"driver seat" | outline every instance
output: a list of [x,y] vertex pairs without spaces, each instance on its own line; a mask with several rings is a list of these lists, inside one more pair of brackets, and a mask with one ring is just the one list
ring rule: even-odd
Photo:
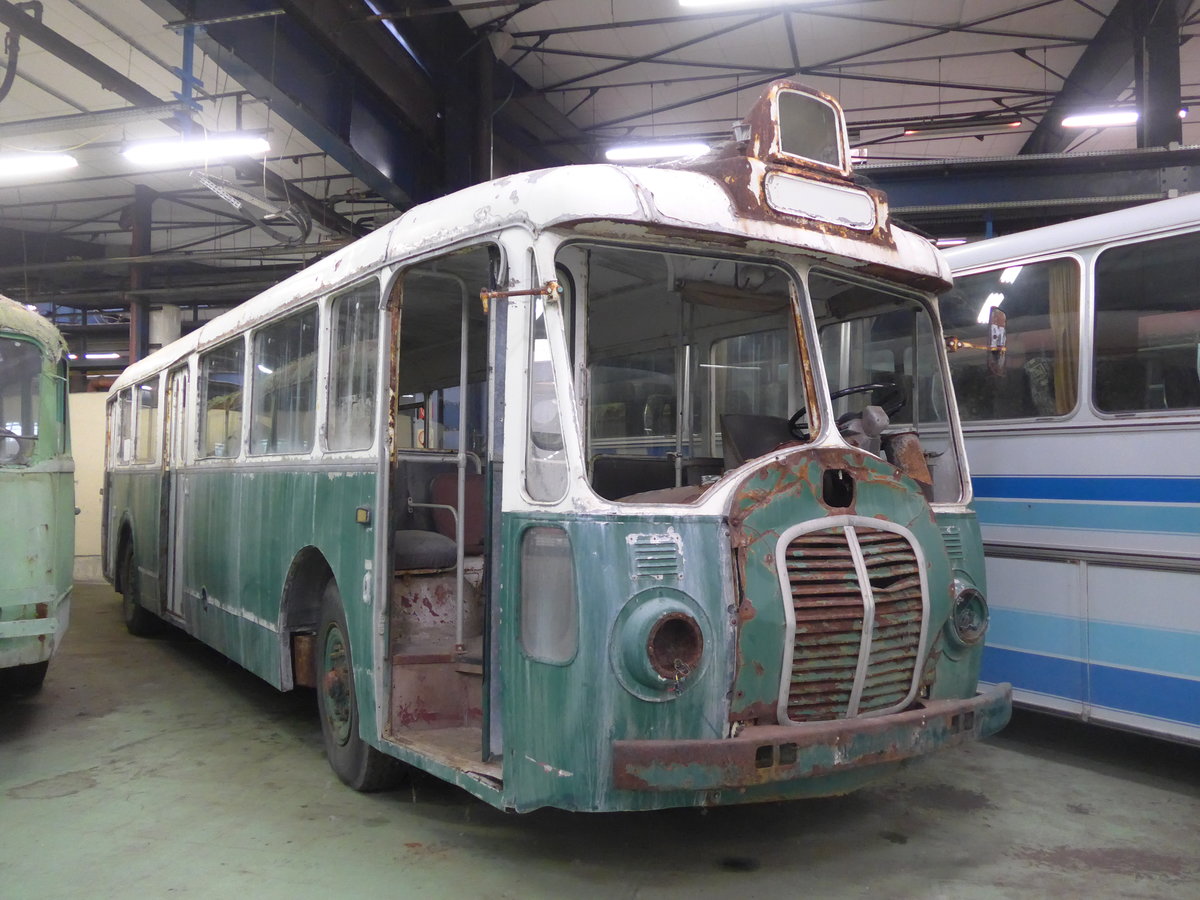
[[748,460],[761,456],[784,444],[795,443],[797,439],[791,430],[787,419],[781,417],[755,414],[724,414],[720,417],[725,470],[738,467]]

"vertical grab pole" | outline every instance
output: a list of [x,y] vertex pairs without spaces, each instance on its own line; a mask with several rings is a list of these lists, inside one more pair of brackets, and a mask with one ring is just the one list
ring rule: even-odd
[[469,296],[465,283],[460,281],[462,300],[460,338],[459,407],[459,432],[457,462],[457,513],[455,525],[456,535],[456,604],[455,653],[461,653],[465,650],[464,633],[465,539],[465,482],[467,451],[465,444],[467,439],[467,384],[468,374]]

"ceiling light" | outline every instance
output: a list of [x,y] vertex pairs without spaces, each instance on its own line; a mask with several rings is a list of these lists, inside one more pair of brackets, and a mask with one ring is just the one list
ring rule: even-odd
[[938,238],[935,243],[937,247],[942,248],[957,246],[967,243],[969,239],[961,237],[951,237],[949,238]]
[[701,155],[710,151],[708,145],[700,142],[687,142],[683,143],[627,145],[608,148],[604,154],[609,161],[631,161],[690,157]]
[[977,318],[977,324],[988,324],[990,320],[990,316],[992,308],[997,308],[1003,303],[1005,296],[1003,293],[993,292],[986,297],[983,304],[980,309]]
[[77,160],[69,154],[51,153],[26,153],[16,154],[0,155],[0,179],[12,179],[63,171],[75,168],[78,164]]
[[1019,120],[990,121],[982,120],[974,123],[961,121],[946,123],[933,122],[905,129],[904,136],[925,135],[932,137],[952,136],[957,135],[974,136],[993,133],[1003,133],[1020,127],[1023,123]]
[[686,8],[708,8],[722,6],[746,6],[759,7],[781,5],[788,3],[798,5],[799,0],[679,0],[679,6]]
[[1115,126],[1124,126],[1136,124],[1139,118],[1138,110],[1109,110],[1098,112],[1077,114],[1065,117],[1062,121],[1062,126],[1068,128],[1084,128],[1091,127],[1095,128]]
[[204,163],[235,157],[260,155],[271,150],[267,139],[258,136],[236,135],[222,135],[188,139],[181,139],[147,142],[132,145],[123,151],[123,155],[132,162],[139,165],[166,165]]
[[119,359],[121,354],[114,352],[97,352],[93,353],[84,353],[84,360],[112,360]]

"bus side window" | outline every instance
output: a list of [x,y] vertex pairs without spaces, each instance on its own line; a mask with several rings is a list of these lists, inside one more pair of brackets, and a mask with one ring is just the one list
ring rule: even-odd
[[379,315],[377,282],[372,280],[334,298],[332,305],[332,341],[326,433],[327,449],[338,451],[369,449],[374,441]]
[[199,408],[199,448],[201,457],[237,457],[240,451],[244,371],[244,343],[240,338],[200,356],[201,402]]
[[136,411],[136,434],[134,438],[133,461],[139,463],[155,462],[159,440],[158,433],[159,389],[158,378],[156,377],[135,387],[134,392]]
[[1099,411],[1112,413],[1200,408],[1200,266],[1195,255],[1200,251],[1200,234],[1189,234],[1105,249],[1097,259],[1095,295],[1093,401]]
[[118,464],[123,464],[131,462],[133,458],[133,445],[134,409],[132,401],[132,393],[130,389],[125,389],[119,393],[116,401],[113,405],[114,415],[114,445],[113,449],[114,461]]
[[302,312],[269,325],[254,334],[251,372],[253,412],[250,425],[250,454],[285,453],[310,453],[314,439],[317,373],[318,309],[314,306]]
[[993,307],[1002,309],[1007,319],[1007,358],[1004,370],[998,374],[989,371],[988,349],[962,349],[950,354],[949,359],[959,411],[963,421],[1016,419],[1067,415],[1075,406],[1078,393],[1080,275],[1078,265],[1074,259],[1063,258],[956,277],[954,288],[939,300],[945,334],[987,348],[990,313]]

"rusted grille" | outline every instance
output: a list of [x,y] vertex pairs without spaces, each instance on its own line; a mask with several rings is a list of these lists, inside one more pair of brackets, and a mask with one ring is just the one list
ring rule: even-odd
[[864,596],[846,528],[837,527],[800,535],[788,545],[785,560],[796,624],[787,710],[791,721],[828,720],[885,709],[901,703],[910,692],[920,639],[923,614],[919,565],[911,546],[903,535],[863,526],[852,529],[862,554],[875,605],[868,662],[863,677],[856,710],[852,710],[860,652],[864,636]]

